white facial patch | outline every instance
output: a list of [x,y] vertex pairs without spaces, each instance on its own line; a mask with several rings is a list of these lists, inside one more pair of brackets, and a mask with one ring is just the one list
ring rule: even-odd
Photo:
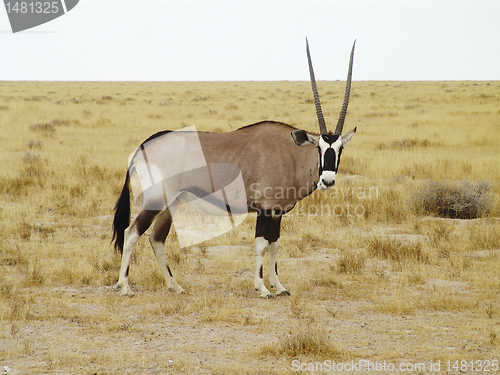
[[324,154],[324,152],[327,148],[331,147],[330,146],[320,135],[318,143],[318,147],[320,148],[322,154]]
[[336,173],[332,171],[323,171],[322,175],[321,173],[320,179],[318,185],[318,190],[325,190],[332,186],[335,182],[335,179]]

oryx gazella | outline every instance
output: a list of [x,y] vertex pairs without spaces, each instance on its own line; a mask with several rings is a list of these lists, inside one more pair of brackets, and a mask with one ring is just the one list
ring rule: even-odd
[[[198,132],[198,137],[207,164],[224,163],[238,166],[243,178],[248,212],[257,212],[257,217],[254,248],[256,257],[255,280],[255,289],[260,293],[260,297],[273,297],[263,282],[263,260],[265,253],[269,251],[270,265],[270,287],[276,289],[276,295],[287,295],[291,294],[279,283],[277,268],[277,256],[279,245],[281,216],[291,210],[297,202],[312,193],[316,188],[323,190],[334,185],[343,148],[351,139],[357,128],[341,135],[347,111],[351,85],[352,68],[355,42],[352,47],[344,99],[335,132],[327,131],[320,104],[308,44],[306,38],[306,47],[311,81],[320,131],[320,134],[309,133],[280,122],[264,121],[226,133]],[[122,258],[118,286],[123,294],[131,293],[128,282],[130,258],[136,243],[156,218],[150,237],[150,242],[168,287],[179,293],[183,291],[173,277],[165,256],[165,241],[172,223],[172,215],[168,207],[144,208],[130,225],[130,177],[128,172],[124,186],[116,206],[116,210],[113,223],[114,229],[115,248],[122,252]],[[143,150],[146,143],[158,139],[156,147],[149,154],[169,145],[161,143],[169,137],[170,131],[158,133],[152,136],[137,149],[136,154]],[[196,195],[200,192],[199,186],[195,189],[184,184],[182,189],[175,187],[175,197],[181,197],[185,194]],[[152,199],[163,200],[162,188],[158,188]],[[184,164],[187,160],[163,160],[164,163]]]

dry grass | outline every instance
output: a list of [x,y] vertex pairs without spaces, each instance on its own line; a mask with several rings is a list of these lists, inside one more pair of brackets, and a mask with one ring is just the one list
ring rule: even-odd
[[[118,278],[119,258],[110,247],[112,210],[123,183],[128,155],[153,132],[195,124],[199,130],[229,131],[267,118],[316,132],[317,125],[308,82],[197,82],[160,83],[2,82],[0,89],[0,159],[3,163],[0,173],[0,363],[18,373],[146,373],[291,374],[291,361],[354,360],[365,357],[377,362],[498,359],[500,315],[500,162],[498,130],[500,123],[500,84],[496,82],[354,82],[346,128],[359,127],[356,135],[343,154],[337,185],[326,193],[314,193],[283,218],[279,277],[293,296],[261,301],[253,290],[253,238],[255,217],[250,216],[237,230],[197,246],[181,249],[173,233],[166,242],[173,273],[187,292],[179,297],[168,292],[146,238],[140,241],[133,257],[130,276],[135,298],[121,298],[113,288]],[[440,196],[452,195],[476,206],[461,219],[462,215],[439,213],[440,204],[415,204],[415,197],[427,191],[422,202],[431,202],[430,194],[440,190]],[[331,125],[336,120],[343,94],[343,82],[318,82],[324,112]]]
[[423,246],[421,242],[406,242],[393,238],[378,235],[376,236],[366,238],[366,244],[365,246],[370,256],[393,261],[398,263],[412,261],[425,262],[428,258],[423,250]]
[[311,323],[306,325],[292,328],[288,333],[279,338],[278,342],[260,347],[260,354],[266,356],[280,357],[285,356],[290,358],[303,357],[313,357],[316,361],[321,361],[326,359],[333,360],[337,362],[344,361],[350,358],[349,354],[337,349],[323,327],[318,327]]
[[337,268],[339,273],[352,274],[363,272],[361,271],[364,269],[366,257],[364,253],[359,252],[353,253],[355,252],[347,252],[342,254],[337,261]]

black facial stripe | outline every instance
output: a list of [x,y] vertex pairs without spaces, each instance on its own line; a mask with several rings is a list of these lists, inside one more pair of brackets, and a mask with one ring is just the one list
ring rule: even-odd
[[323,159],[320,147],[319,146],[317,147],[319,154],[319,175],[320,177],[323,171]]
[[340,135],[332,134],[321,134],[321,140],[328,144],[330,147],[326,149],[323,154],[320,146],[317,147],[319,152],[319,173],[320,177],[323,171],[332,171],[337,172],[343,147],[341,146],[338,153],[338,158],[336,152],[334,148],[332,148],[333,143],[337,141]]
[[337,171],[337,165],[336,167],[337,162],[336,153],[334,149],[333,148],[329,148],[325,151],[324,156],[324,163],[323,170],[332,171]]

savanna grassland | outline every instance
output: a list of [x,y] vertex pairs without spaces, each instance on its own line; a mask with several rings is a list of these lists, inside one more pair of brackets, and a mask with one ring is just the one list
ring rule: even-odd
[[[228,131],[263,120],[277,120],[316,133],[317,125],[309,82],[0,82],[0,371],[22,374],[58,373],[63,374],[295,374],[292,361],[308,362],[368,360],[379,363],[441,363],[441,372],[471,372],[457,367],[447,371],[445,362],[500,360],[500,82],[354,82],[345,129],[359,128],[344,152],[335,188],[309,196],[283,219],[280,255],[280,279],[292,296],[261,300],[253,289],[255,216],[250,215],[235,231],[199,245],[180,249],[173,232],[167,240],[167,253],[175,278],[187,292],[179,296],[167,290],[146,236],[141,239],[133,255],[130,278],[135,297],[123,297],[115,290],[121,257],[110,246],[112,214],[126,174],[128,157],[141,142],[157,131],[194,125],[202,131]],[[318,87],[328,126],[335,126],[343,95],[344,82],[318,82]]]

